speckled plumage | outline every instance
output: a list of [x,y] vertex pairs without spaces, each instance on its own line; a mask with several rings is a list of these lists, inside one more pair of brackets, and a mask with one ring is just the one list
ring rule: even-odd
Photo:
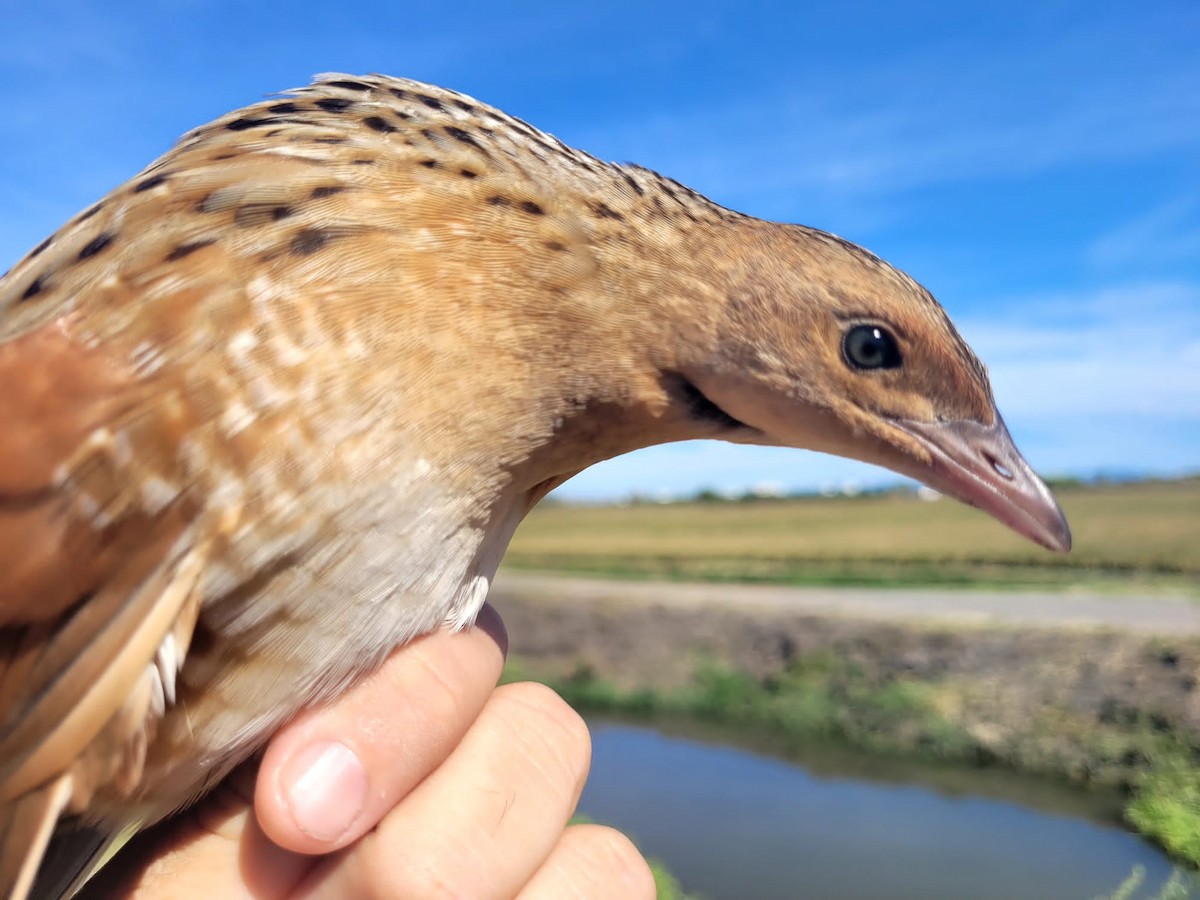
[[[38,862],[39,840],[61,813],[109,830],[166,816],[222,777],[300,707],[329,696],[417,633],[472,622],[514,527],[544,492],[592,463],[649,444],[699,437],[810,447],[875,461],[955,490],[921,430],[949,423],[1002,431],[984,371],[937,304],[917,283],[858,247],[814,229],[762,222],[722,208],[678,183],[641,168],[608,165],[476,100],[436,87],[382,77],[325,76],[311,86],[230,114],[186,135],[174,149],[41,243],[0,282],[0,694],[0,888]],[[842,358],[841,333],[853,322],[886,322],[905,348],[902,370],[861,373]],[[1066,533],[1041,512],[1035,539],[1061,547]],[[986,451],[1022,478],[1028,470],[1000,449]]]

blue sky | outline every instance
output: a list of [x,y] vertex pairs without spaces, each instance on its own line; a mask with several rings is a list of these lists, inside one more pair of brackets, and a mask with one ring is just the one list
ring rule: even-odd
[[[191,126],[326,71],[383,72],[441,83],[493,103],[599,156],[651,166],[742,212],[829,229],[866,246],[913,274],[941,299],[991,370],[1000,407],[1032,464],[1046,473],[1144,472],[1170,474],[1200,468],[1200,2],[1039,2],[651,3],[381,3],[145,2],[49,0],[34,4],[0,0],[0,73],[8,87],[0,122],[0,271],[69,217],[142,167]],[[576,497],[773,483],[801,489],[852,479],[868,485],[895,480],[880,470],[812,454],[702,442],[652,449],[595,467],[562,490]]]

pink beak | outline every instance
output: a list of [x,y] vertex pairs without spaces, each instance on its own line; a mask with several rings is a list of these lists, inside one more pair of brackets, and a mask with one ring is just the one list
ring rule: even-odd
[[1070,551],[1072,540],[1069,526],[1061,509],[1045,484],[1033,471],[1016,448],[998,411],[991,426],[985,426],[973,421],[921,422],[910,420],[892,420],[894,424],[918,440],[933,455],[932,463],[914,474],[930,486],[988,513],[1020,534],[1048,549],[1063,552]]

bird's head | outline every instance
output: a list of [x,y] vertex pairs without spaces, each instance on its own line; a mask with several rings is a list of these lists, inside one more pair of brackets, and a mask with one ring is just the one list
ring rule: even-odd
[[827,234],[797,227],[775,226],[751,228],[744,249],[728,266],[725,306],[714,323],[702,357],[682,362],[679,371],[707,402],[740,424],[723,435],[735,441],[801,447],[879,464],[984,510],[1020,534],[1051,550],[1067,551],[1072,543],[1068,525],[1056,501],[1016,448],[995,405],[986,370],[954,328],[941,306],[915,281],[860,248]]

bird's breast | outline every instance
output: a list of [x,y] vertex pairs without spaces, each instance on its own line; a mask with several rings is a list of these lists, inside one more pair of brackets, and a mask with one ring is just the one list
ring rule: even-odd
[[[314,521],[300,538],[273,544],[251,529],[238,537],[233,558],[214,558],[204,574],[205,599],[176,688],[176,698],[154,728],[137,797],[100,795],[91,809],[96,818],[126,821],[132,808],[151,821],[189,802],[257,749],[298,710],[331,697],[358,678],[376,668],[392,649],[442,626],[462,627],[474,621],[513,530],[526,509],[523,504],[483,511],[443,490],[430,467],[417,462],[408,481],[322,487],[337,494],[339,513]],[[316,506],[334,506],[333,497],[310,497]]]

